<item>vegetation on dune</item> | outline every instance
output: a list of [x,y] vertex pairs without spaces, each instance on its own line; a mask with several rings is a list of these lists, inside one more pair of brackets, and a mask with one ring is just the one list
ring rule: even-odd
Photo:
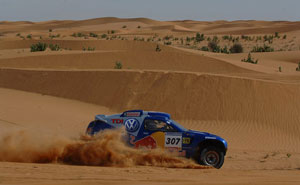
[[296,71],[300,71],[300,63],[299,61],[298,66],[296,69]]
[[89,36],[92,37],[97,38],[99,36],[96,34],[91,32],[90,34],[89,32]]
[[103,34],[102,33],[101,38],[107,38],[107,34]]
[[116,61],[115,64],[114,69],[122,69],[123,67],[122,63],[120,61]]
[[55,35],[49,34],[49,36],[51,39],[55,38],[59,38],[60,36],[60,34]]
[[95,51],[95,47],[92,47],[88,46],[88,48],[83,47],[83,51]]
[[60,50],[60,46],[56,44],[49,44],[49,49],[50,47],[51,51],[59,51]]
[[196,42],[200,42],[205,40],[204,34],[196,33],[196,37],[195,38]]
[[83,33],[79,32],[78,33],[74,33],[70,36],[77,37],[84,37],[88,36]]
[[243,47],[240,43],[236,43],[230,48],[230,52],[233,53],[242,53],[243,51]]
[[160,52],[161,50],[160,46],[158,45],[157,45],[155,50],[156,52]]
[[265,44],[263,45],[265,46],[254,46],[251,52],[273,52],[274,50],[275,49]]
[[254,64],[258,64],[258,59],[254,60],[254,58],[252,58],[251,53],[249,53],[247,59],[243,59],[240,61]]
[[32,44],[30,48],[31,48],[31,52],[35,52],[44,51],[47,49],[47,45],[48,44],[39,42],[36,44]]
[[26,38],[31,39],[32,39],[32,34],[28,34],[26,37]]
[[214,52],[220,52],[221,49],[217,42],[213,41],[210,41],[208,44],[209,51]]

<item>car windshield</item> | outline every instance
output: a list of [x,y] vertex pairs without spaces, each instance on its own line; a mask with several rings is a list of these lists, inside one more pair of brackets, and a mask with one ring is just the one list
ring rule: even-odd
[[187,131],[189,130],[183,127],[183,126],[176,122],[177,121],[172,120],[173,124],[178,128],[183,131]]

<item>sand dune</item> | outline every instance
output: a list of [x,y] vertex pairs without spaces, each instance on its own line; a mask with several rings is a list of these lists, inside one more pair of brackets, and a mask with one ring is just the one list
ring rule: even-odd
[[[300,154],[300,121],[299,112],[300,76],[296,69],[300,60],[300,55],[298,50],[300,29],[299,22],[275,21],[216,21],[212,22],[187,20],[177,21],[158,21],[145,18],[133,18],[123,19],[111,17],[74,21],[70,20],[62,21],[31,22],[27,21],[17,22],[0,21],[0,143],[8,147],[0,148],[0,161],[9,161],[0,163],[0,183],[13,184],[30,184],[34,181],[46,184],[68,183],[77,184],[105,184],[109,183],[138,184],[176,183],[181,184],[299,184]],[[161,154],[143,158],[143,154],[115,146],[114,150],[121,151],[121,155],[112,155],[109,148],[107,162],[116,160],[118,164],[123,164],[119,157],[126,155],[130,158],[130,167],[123,168],[107,167],[69,166],[55,163],[66,163],[64,156],[79,160],[70,164],[101,165],[99,161],[89,160],[79,151],[103,148],[102,142],[95,142],[92,147],[79,139],[89,121],[93,119],[95,114],[114,114],[128,109],[141,109],[167,112],[187,128],[214,133],[223,137],[228,141],[229,147],[224,166],[221,170],[203,169],[171,169],[166,167],[194,167],[194,162],[182,163],[181,159],[169,158]],[[280,32],[281,39],[274,40],[272,44],[277,52],[265,53],[252,53],[252,57],[259,59],[259,64],[253,64],[242,62],[254,45],[267,43],[242,41],[246,53],[234,54],[224,54],[200,51],[192,43],[179,45],[181,38],[195,36],[196,32],[204,33],[209,36],[231,34],[239,37],[243,34],[258,36]],[[30,46],[38,42],[57,44],[64,50],[58,51],[30,52]],[[108,34],[111,40],[89,37],[70,37],[75,32],[104,34]],[[175,36],[171,47],[162,44],[168,40],[146,42],[148,38],[162,38],[167,35]],[[52,159],[47,161],[55,164],[36,164],[41,156]],[[123,69],[113,69],[117,60],[123,63]],[[164,168],[137,166],[148,160],[148,165],[165,167]],[[56,145],[61,138],[68,140],[68,145]],[[74,151],[62,156],[62,151],[70,147]],[[60,34],[59,38],[49,39],[50,34]],[[170,162],[157,163],[157,159],[166,159]],[[133,41],[135,37],[144,38],[145,41]],[[95,48],[95,51],[82,51],[89,47]],[[155,52],[158,42],[161,52]],[[34,162],[28,164],[12,163],[17,162]],[[96,158],[101,157],[103,153],[97,153]],[[283,34],[287,34],[287,39],[282,39]],[[25,37],[32,33],[32,39]],[[174,166],[172,161],[181,163]],[[13,133],[8,137],[3,137],[8,133]],[[117,135],[109,134],[110,139]],[[42,152],[43,147],[50,149]],[[220,44],[229,44],[220,40]],[[17,32],[24,37],[16,36]],[[132,158],[133,153],[139,154]]]

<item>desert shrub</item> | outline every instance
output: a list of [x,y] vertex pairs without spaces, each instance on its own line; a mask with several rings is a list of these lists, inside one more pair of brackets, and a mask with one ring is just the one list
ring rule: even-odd
[[300,71],[300,63],[299,61],[298,66],[296,69],[296,71]]
[[102,33],[101,38],[107,38],[107,34],[103,34]]
[[219,41],[219,40],[218,36],[214,36],[212,41],[218,43]]
[[279,72],[282,72],[282,68],[283,67],[279,66]]
[[261,36],[257,36],[256,39],[256,41],[262,40],[262,37]]
[[236,43],[230,48],[230,52],[233,53],[242,53],[243,51],[243,47],[240,43]]
[[164,37],[163,36],[163,40],[169,40],[173,38],[173,35],[169,35],[171,36],[168,35]]
[[254,58],[252,58],[251,53],[249,53],[247,59],[243,59],[240,61],[254,64],[257,64],[258,63],[258,59],[254,60]]
[[211,41],[208,43],[208,47],[210,51],[215,52],[220,52],[220,46],[218,46],[218,43],[213,41]]
[[204,34],[196,33],[196,37],[195,38],[196,42],[200,42],[204,40],[205,40]]
[[60,34],[54,35],[50,34],[49,36],[51,39],[55,38],[59,38],[60,36]]
[[115,64],[114,69],[122,69],[123,66],[121,62],[120,61],[116,61]]
[[211,41],[211,38],[209,37],[207,37],[207,41]]
[[191,38],[187,36],[186,38],[186,42],[190,42],[191,40]]
[[51,51],[59,51],[60,50],[60,46],[56,44],[49,44],[49,49],[50,47]]
[[158,45],[157,45],[155,50],[156,52],[160,52],[161,50],[160,46]]
[[292,155],[293,154],[287,153],[287,157],[290,158]]
[[21,36],[21,34],[19,33],[17,33],[16,36]]
[[26,38],[31,39],[32,39],[32,35],[30,34],[29,33],[26,37]]
[[122,28],[127,28],[127,26],[125,25],[123,25]]
[[111,34],[115,34],[115,30],[111,30]]
[[164,45],[172,45],[172,42],[170,41],[166,42],[164,42]]
[[209,51],[209,48],[206,46],[204,46],[200,48],[200,50],[205,51]]
[[263,45],[265,46],[254,46],[251,52],[273,52],[274,50],[275,49],[265,44]]
[[96,34],[91,32],[92,33],[89,33],[90,38],[91,37],[93,37],[97,38],[99,36]]
[[268,41],[269,44],[273,43],[273,40],[274,36],[272,35],[268,35],[270,36],[266,35],[263,37],[265,42]]
[[142,27],[140,25],[136,28],[140,29]]
[[231,36],[225,35],[221,38],[224,40],[232,41],[233,37],[230,35]]
[[224,53],[229,54],[229,50],[228,50],[227,46],[224,46],[224,48],[221,48],[221,53]]
[[54,30],[50,29],[49,28],[49,32],[52,32]]
[[83,47],[83,51],[95,51],[95,48],[88,46],[88,48]]
[[80,32],[76,33],[74,33],[70,36],[77,37],[84,37],[88,36]]
[[31,52],[34,52],[45,51],[47,47],[47,44],[46,43],[42,43],[38,42],[37,44],[32,44],[30,48],[31,48]]
[[275,32],[275,38],[278,38],[279,40],[280,37],[278,32]]
[[285,35],[284,34],[283,39],[286,39],[287,37],[287,35]]

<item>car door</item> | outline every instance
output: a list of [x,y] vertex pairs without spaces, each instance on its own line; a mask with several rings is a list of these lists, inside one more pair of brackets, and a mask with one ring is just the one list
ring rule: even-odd
[[158,118],[149,118],[145,119],[143,124],[144,126],[143,136],[141,137],[145,138],[139,144],[139,146],[149,146],[150,143],[151,148],[162,147],[160,148],[165,148],[171,151],[180,151],[182,148],[182,133],[177,131],[173,126],[169,124],[166,120]]

